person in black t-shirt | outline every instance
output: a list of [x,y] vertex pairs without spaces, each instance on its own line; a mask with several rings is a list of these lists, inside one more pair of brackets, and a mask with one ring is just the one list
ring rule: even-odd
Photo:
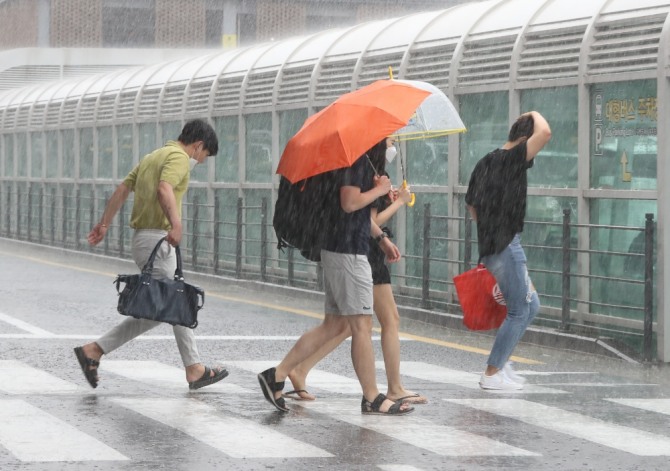
[[[391,232],[385,225],[398,210],[411,200],[411,193],[408,187],[392,191],[376,199],[371,205],[370,214],[373,222],[385,231],[376,238],[369,238],[369,250],[367,255],[372,274],[373,290],[373,308],[381,326],[381,340],[387,380],[387,399],[413,404],[424,404],[428,402],[426,397],[404,388],[400,373],[400,345],[399,330],[400,318],[392,290],[390,274],[386,261],[386,255],[380,244],[383,239],[392,237]],[[306,390],[306,379],[309,372],[317,363],[350,336],[352,332],[348,329],[321,346],[319,350],[301,363],[289,373],[289,378],[294,388],[283,395],[296,400],[313,400],[316,398]],[[367,167],[366,171],[370,178],[388,175],[385,170],[387,160],[392,162],[396,151],[393,138],[389,137],[380,142],[366,153]]]
[[[373,201],[392,190],[389,177],[375,177],[364,154],[350,167],[339,171],[339,213],[332,229],[328,230],[321,252],[325,297],[325,317],[322,324],[303,334],[279,365],[258,374],[258,379],[266,400],[282,411],[288,411],[282,393],[285,379],[294,368],[314,354],[326,343],[339,336],[348,328],[352,334],[351,353],[353,365],[363,391],[361,410],[363,414],[403,415],[415,410],[406,404],[390,400],[378,391],[373,346],[371,341],[373,296],[372,276],[367,257],[370,237],[379,237],[383,231],[371,220],[370,206]],[[397,261],[401,257],[398,248],[387,238],[379,238],[379,244],[390,261]]]
[[477,224],[478,246],[481,261],[494,276],[505,299],[508,312],[505,320],[498,330],[485,370],[479,381],[481,389],[523,389],[524,378],[514,372],[508,359],[539,310],[539,297],[528,275],[525,253],[520,243],[520,234],[523,230],[526,209],[527,187],[526,171],[533,166],[533,159],[551,138],[551,131],[548,123],[537,111],[531,111],[520,116],[510,129],[508,140],[502,148],[493,150],[479,161],[472,172],[465,200],[467,207]]

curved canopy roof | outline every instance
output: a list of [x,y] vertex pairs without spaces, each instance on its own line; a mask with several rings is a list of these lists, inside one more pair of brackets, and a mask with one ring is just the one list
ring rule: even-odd
[[[387,77],[391,66],[395,77],[430,81],[445,91],[463,93],[473,86],[497,86],[504,89],[520,81],[531,81],[543,86],[549,81],[578,82],[582,70],[586,78],[607,74],[639,72],[655,78],[660,54],[667,60],[670,48],[660,37],[668,33],[670,0],[503,0],[489,0],[459,5],[445,10],[418,13],[399,18],[381,20],[290,39],[163,63],[64,82],[41,84],[21,90],[10,90],[0,94],[0,124],[3,129],[13,128],[19,123],[17,110],[43,103],[53,107],[58,103],[82,100],[84,96],[101,95],[128,109],[95,115],[99,121],[128,115],[140,120],[155,120],[166,107],[159,105],[168,99],[174,108],[194,113],[237,111],[255,107],[284,105],[323,106],[344,92],[378,79]],[[197,90],[201,105],[192,108],[188,102]],[[47,126],[62,124],[53,117],[43,121]],[[149,93],[154,94],[151,103],[144,103]],[[128,97],[136,92],[134,101]]]

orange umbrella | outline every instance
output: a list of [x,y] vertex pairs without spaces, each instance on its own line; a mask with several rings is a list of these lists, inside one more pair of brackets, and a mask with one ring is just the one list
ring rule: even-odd
[[407,124],[422,101],[429,96],[430,92],[405,83],[392,80],[380,80],[353,92],[343,95],[324,109],[308,118],[298,132],[289,140],[278,165],[277,172],[293,183],[324,172],[350,166],[371,147]]

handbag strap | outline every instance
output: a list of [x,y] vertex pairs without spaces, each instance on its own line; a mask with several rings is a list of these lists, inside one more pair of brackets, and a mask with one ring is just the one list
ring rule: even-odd
[[[141,273],[151,275],[156,255],[161,245],[168,238],[164,237],[158,241],[151,254],[144,266]],[[177,266],[174,275],[174,279],[178,281],[184,281],[182,266],[182,261],[181,254],[179,246],[174,246],[177,260]]]
[[182,281],[184,280],[182,268],[182,261],[180,247],[175,245],[175,249],[177,261],[177,265],[174,276],[174,280],[178,281]]
[[151,275],[156,255],[161,245],[166,239],[166,237],[162,237],[157,243],[151,253],[147,261],[142,269],[142,273],[145,274]]

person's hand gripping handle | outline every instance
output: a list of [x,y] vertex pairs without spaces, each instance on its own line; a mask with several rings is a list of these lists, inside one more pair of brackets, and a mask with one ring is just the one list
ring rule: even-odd
[[[413,193],[411,193],[411,199],[407,204],[408,207],[413,207],[415,203],[415,194]],[[402,186],[403,188],[407,188],[408,187],[407,182],[406,180],[403,180]]]

